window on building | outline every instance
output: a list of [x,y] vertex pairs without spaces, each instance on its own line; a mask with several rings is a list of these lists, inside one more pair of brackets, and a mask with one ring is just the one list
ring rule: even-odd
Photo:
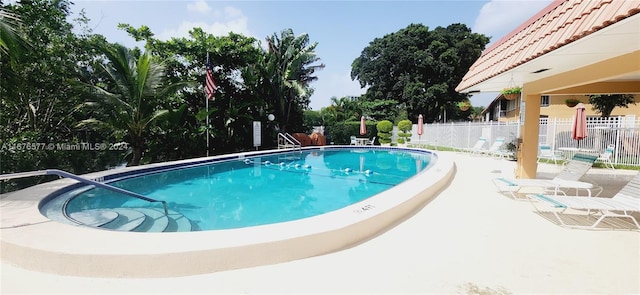
[[549,103],[550,99],[548,95],[542,95],[541,98],[541,102],[540,106],[543,107],[548,107],[549,105]]
[[519,104],[519,100],[509,100],[511,101],[507,101],[507,108],[506,110],[510,112],[516,110]]

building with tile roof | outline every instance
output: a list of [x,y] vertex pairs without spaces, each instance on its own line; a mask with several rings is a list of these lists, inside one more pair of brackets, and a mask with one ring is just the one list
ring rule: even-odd
[[560,96],[622,93],[639,95],[640,91],[640,0],[606,0],[602,1],[582,0],[556,0],[503,38],[486,49],[465,75],[456,90],[463,93],[496,92],[509,87],[522,87],[522,92],[517,101],[518,117],[522,123],[521,134],[522,144],[519,149],[517,176],[524,178],[535,178],[537,170],[538,130],[538,123],[541,113],[540,105],[542,96]]

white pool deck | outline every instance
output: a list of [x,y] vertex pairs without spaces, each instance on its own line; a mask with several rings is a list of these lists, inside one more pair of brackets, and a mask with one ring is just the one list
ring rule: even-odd
[[[294,294],[323,293],[373,293],[476,294],[536,294],[640,294],[640,231],[622,229],[584,230],[563,228],[536,213],[530,202],[514,200],[498,192],[491,180],[500,176],[512,177],[515,162],[457,153],[448,153],[455,160],[456,174],[449,186],[415,215],[391,229],[366,242],[345,250],[314,257],[277,264],[198,275],[151,279],[74,277],[29,271],[2,261],[0,265],[0,294],[197,294],[230,293],[255,294],[263,293]],[[594,169],[587,176],[606,188],[600,196],[611,196],[638,171]],[[560,169],[554,165],[540,164],[539,177],[549,178]]]

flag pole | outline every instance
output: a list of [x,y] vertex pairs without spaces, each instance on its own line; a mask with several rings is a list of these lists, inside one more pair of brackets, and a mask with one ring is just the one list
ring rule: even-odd
[[214,80],[210,62],[209,57],[209,53],[207,50],[207,65],[206,69],[205,90],[205,94],[206,116],[206,132],[207,156],[209,156],[210,147],[209,144],[210,140],[209,111],[209,100],[213,100],[213,95],[216,89],[218,88]]
[[206,113],[206,144],[207,150],[206,155],[208,158],[209,154],[209,118],[208,109],[209,105],[208,103],[209,99],[208,99],[205,94]]
[[[207,158],[209,155],[209,115],[208,111],[209,103],[208,105],[209,98],[205,90],[205,95],[206,115],[206,149],[207,147],[206,153]],[[207,67],[209,67],[209,52],[207,52]]]

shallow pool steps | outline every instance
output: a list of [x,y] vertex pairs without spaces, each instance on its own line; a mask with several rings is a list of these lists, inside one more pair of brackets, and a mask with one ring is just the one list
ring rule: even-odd
[[94,210],[88,210],[77,212],[72,213],[68,216],[86,225],[94,227],[99,227],[103,225],[112,221],[118,217],[118,213],[111,210],[96,209]]
[[146,217],[143,223],[139,226],[132,230],[138,232],[163,232],[167,228],[169,221],[169,217],[165,216],[163,212],[150,208],[135,208],[140,212],[145,213]]
[[110,229],[121,231],[131,231],[142,225],[146,218],[146,215],[143,213],[134,209],[124,208],[118,208],[113,210],[118,213],[118,217],[113,220],[112,221],[101,226],[101,228]]
[[87,210],[79,212],[71,213],[70,217],[85,225],[106,229],[120,231],[149,232],[177,232],[192,231],[192,226],[190,220],[180,213],[172,210],[168,210],[168,215],[165,215],[163,209],[149,208],[113,208],[111,209],[103,209]]

